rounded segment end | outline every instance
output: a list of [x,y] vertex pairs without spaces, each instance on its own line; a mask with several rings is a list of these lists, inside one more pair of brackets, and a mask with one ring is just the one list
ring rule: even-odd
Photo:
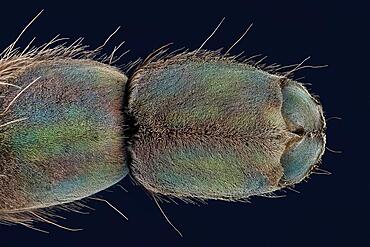
[[321,137],[305,137],[296,143],[287,148],[284,154],[281,159],[282,164],[284,169],[284,173],[281,182],[284,184],[294,184],[298,183],[304,179],[318,162],[324,151],[325,145],[325,141],[324,137],[320,136]]
[[289,131],[296,135],[288,145],[281,159],[281,163],[284,169],[284,174],[282,178],[281,183],[285,185],[295,184],[301,181],[308,176],[310,172],[319,161],[325,150],[325,136],[324,132],[325,128],[325,121],[321,105],[314,99],[302,85],[294,81],[288,80],[282,87],[283,102],[282,107],[282,114],[286,122]]
[[282,112],[284,118],[289,128],[292,132],[297,131],[314,132],[321,131],[325,126],[325,122],[321,105],[316,101],[302,85],[294,81],[288,80],[287,83],[282,86],[282,93],[283,97]]

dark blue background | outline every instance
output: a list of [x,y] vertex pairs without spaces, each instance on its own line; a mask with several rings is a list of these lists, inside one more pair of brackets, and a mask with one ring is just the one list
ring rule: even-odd
[[92,201],[87,204],[96,209],[88,215],[72,213],[60,213],[68,219],[58,221],[62,225],[85,229],[81,232],[70,232],[45,224],[37,224],[40,229],[48,230],[51,234],[44,234],[19,226],[0,226],[0,246],[315,246],[338,246],[342,244],[357,246],[370,246],[370,209],[368,201],[370,187],[368,154],[369,74],[368,64],[369,26],[368,6],[360,1],[208,1],[176,1],[165,3],[157,1],[105,1],[85,2],[49,1],[45,4],[14,1],[1,3],[0,28],[0,47],[3,48],[15,39],[21,30],[39,10],[45,9],[45,13],[32,26],[23,37],[19,44],[24,46],[34,35],[38,37],[36,44],[40,44],[49,40],[58,33],[73,39],[83,36],[87,44],[96,47],[118,26],[123,27],[108,46],[107,51],[123,40],[127,41],[124,48],[132,51],[118,63],[123,64],[149,54],[152,50],[170,42],[174,42],[173,49],[185,47],[196,50],[223,17],[227,19],[214,37],[207,43],[206,48],[213,49],[230,46],[250,23],[254,23],[253,29],[233,50],[234,55],[245,50],[247,55],[263,54],[268,56],[266,62],[287,65],[299,62],[308,56],[312,56],[309,64],[329,64],[327,69],[308,69],[297,72],[296,77],[306,77],[301,81],[312,83],[310,91],[320,96],[327,117],[342,117],[341,121],[331,119],[328,123],[328,147],[343,150],[342,154],[324,153],[322,168],[331,172],[330,176],[312,175],[309,181],[296,186],[297,193],[289,190],[284,193],[287,197],[276,199],[257,197],[251,198],[250,203],[231,203],[212,201],[199,206],[182,203],[163,203],[162,207],[175,225],[182,231],[184,237],[180,238],[172,228],[167,224],[152,200],[140,187],[134,186],[127,177],[121,183],[129,192],[116,187],[111,188],[113,193],[105,192],[100,194],[128,215],[128,222],[103,203]]

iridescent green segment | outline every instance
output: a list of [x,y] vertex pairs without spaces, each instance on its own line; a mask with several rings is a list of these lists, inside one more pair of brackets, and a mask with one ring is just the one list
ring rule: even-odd
[[216,61],[210,62],[195,61],[169,65],[153,69],[140,75],[139,82],[134,84],[132,99],[136,101],[132,105],[135,110],[144,108],[142,112],[134,112],[140,115],[145,114],[144,123],[156,121],[160,118],[167,128],[186,128],[190,125],[201,126],[208,126],[212,123],[217,123],[230,130],[239,131],[244,134],[249,134],[251,128],[255,129],[259,126],[270,128],[275,127],[281,130],[286,125],[279,110],[281,106],[281,92],[277,77],[243,64],[221,63]]
[[34,81],[12,104],[11,100],[20,92],[16,90],[8,93],[2,105],[2,111],[10,104],[10,108],[2,118],[2,122],[8,122],[17,119],[25,120],[11,124],[0,129],[0,149],[1,153],[0,171],[7,176],[0,179],[0,194],[8,196],[0,201],[0,210],[18,210],[24,208],[39,208],[72,201],[89,196],[112,185],[124,177],[128,172],[123,150],[123,119],[121,111],[124,85],[127,79],[124,75],[114,68],[99,63],[86,60],[75,60],[67,59],[50,62],[39,63],[29,67],[17,76],[15,81],[11,83],[24,88]]
[[151,141],[147,139],[137,143],[142,147],[134,149],[138,163],[134,163],[133,173],[136,179],[146,186],[151,191],[181,197],[195,198],[234,199],[240,199],[245,198],[245,195],[257,195],[273,189],[277,186],[277,182],[283,172],[278,162],[278,157],[269,156],[264,149],[261,153],[256,152],[258,148],[256,144],[250,143],[249,145],[239,142],[218,142],[215,140],[204,138],[203,142],[195,139],[182,141],[170,139],[170,145],[164,142],[158,141]]
[[[145,65],[137,72],[130,84],[131,92],[129,104],[130,112],[136,119],[138,126],[138,132],[132,148],[133,154],[132,172],[134,177],[150,191],[178,197],[235,200],[246,198],[252,195],[267,193],[281,188],[283,177],[289,180],[291,175],[300,181],[317,160],[318,156],[311,153],[312,158],[303,162],[296,157],[285,155],[293,144],[296,145],[303,137],[293,131],[287,123],[282,111],[285,105],[292,111],[299,100],[293,101],[289,96],[286,104],[282,89],[282,78],[268,73],[248,65],[208,54],[196,55],[184,54]],[[281,163],[281,159],[284,155],[285,167]],[[299,175],[294,171],[298,171],[296,167],[300,168]]]
[[[235,200],[246,198],[251,195],[263,194],[279,189],[283,186],[301,181],[318,161],[322,153],[324,142],[322,110],[302,86],[296,82],[271,74],[248,65],[206,53],[199,54],[190,53],[175,56],[144,65],[140,68],[131,81],[131,92],[129,104],[130,112],[136,119],[138,126],[138,132],[132,148],[133,156],[132,172],[135,179],[152,192],[186,198],[197,198]],[[300,123],[305,131],[298,131]]]

